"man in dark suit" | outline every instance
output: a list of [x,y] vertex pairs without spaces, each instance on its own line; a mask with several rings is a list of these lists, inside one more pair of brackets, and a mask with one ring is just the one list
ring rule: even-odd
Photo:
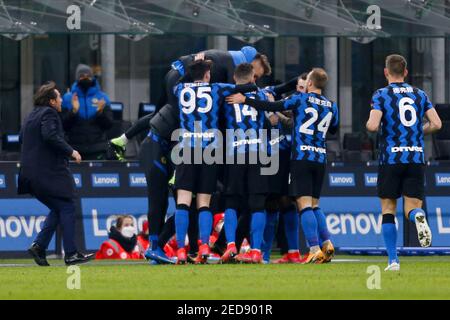
[[45,221],[42,229],[28,251],[33,257],[36,263],[41,266],[49,266],[46,257],[46,250],[53,236],[58,225],[62,225],[63,233],[63,239],[66,265],[78,264],[89,261],[94,255],[84,255],[78,252],[75,243],[75,189],[73,177],[68,165],[69,158],[73,158],[77,163],[81,162],[81,155],[65,142],[62,123],[58,114],[61,110],[61,96],[54,82],[49,82],[39,88],[34,98],[34,109],[24,121],[21,132],[22,151],[21,156],[21,164],[18,182],[18,194],[31,194],[51,210]]

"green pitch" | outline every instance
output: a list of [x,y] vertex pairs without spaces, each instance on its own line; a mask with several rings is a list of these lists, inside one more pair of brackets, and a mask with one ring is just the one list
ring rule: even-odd
[[[49,260],[54,266],[46,268],[37,267],[29,260],[0,260],[0,299],[450,299],[450,257],[401,257],[401,273],[385,273],[383,270],[386,265],[386,257],[359,257],[337,256],[338,261],[325,265],[250,265],[150,266],[143,262],[126,262],[95,261],[80,267],[80,290],[71,290],[67,289],[68,272],[61,260]],[[381,269],[380,289],[368,290],[367,281],[371,287],[377,286],[377,280],[367,273],[369,266],[377,266]],[[341,261],[348,259],[352,261]]]

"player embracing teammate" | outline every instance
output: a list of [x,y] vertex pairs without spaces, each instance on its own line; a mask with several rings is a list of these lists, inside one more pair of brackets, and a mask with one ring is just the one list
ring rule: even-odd
[[[175,215],[175,228],[178,247],[177,256],[177,264],[183,264],[187,262],[187,256],[185,248],[185,242],[189,221],[189,213],[193,195],[196,195],[196,202],[199,215],[198,221],[200,245],[196,263],[206,263],[211,253],[209,245],[209,238],[212,230],[213,218],[210,208],[211,195],[216,191],[219,167],[217,161],[220,157],[223,142],[219,128],[219,114],[226,96],[239,92],[253,91],[257,89],[256,85],[250,83],[242,85],[211,83],[211,61],[205,60],[199,60],[192,63],[189,67],[189,73],[193,82],[178,84],[174,89],[178,101],[181,130],[171,136],[179,139],[180,143],[179,154],[181,159],[175,160],[172,152],[172,161],[176,163],[175,186],[177,193],[177,207]],[[206,154],[211,155],[211,159],[206,159]]]
[[273,111],[280,111],[293,110],[294,124],[292,135],[292,144],[290,170],[290,195],[295,198],[300,215],[303,229],[311,251],[303,262],[307,263],[321,263],[329,261],[335,253],[327,228],[325,216],[319,206],[319,201],[326,168],[326,137],[328,130],[332,133],[338,130],[338,109],[336,104],[321,94],[327,83],[328,77],[324,69],[315,68],[307,75],[307,93],[298,92],[285,100],[273,102],[251,99],[240,94],[233,95],[227,99],[228,103],[246,104],[258,110]]

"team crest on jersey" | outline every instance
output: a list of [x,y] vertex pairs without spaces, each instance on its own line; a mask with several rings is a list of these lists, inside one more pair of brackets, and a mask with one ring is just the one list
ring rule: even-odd
[[98,104],[98,100],[99,101],[97,98],[93,98],[92,101],[92,102],[94,105]]

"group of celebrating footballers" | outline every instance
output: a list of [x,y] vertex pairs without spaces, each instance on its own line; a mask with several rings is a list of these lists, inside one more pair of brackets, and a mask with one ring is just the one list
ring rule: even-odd
[[[269,263],[271,250],[280,214],[282,215],[285,243],[282,257],[274,263],[326,263],[331,261],[335,251],[327,228],[326,217],[318,204],[326,169],[326,138],[328,133],[335,134],[339,127],[339,111],[337,105],[322,95],[328,80],[327,71],[318,67],[286,83],[261,89],[256,86],[256,80],[272,72],[266,56],[247,46],[238,51],[210,50],[182,57],[173,64],[165,79],[165,95],[154,113],[141,119],[120,137],[110,141],[119,159],[123,159],[127,141],[146,129],[150,132],[141,147],[141,162],[146,173],[149,204],[148,218],[150,246],[145,255],[153,262],[174,264],[219,262]],[[378,180],[378,192],[382,207],[382,231],[389,259],[387,270],[400,270],[396,247],[397,230],[395,225],[396,199],[404,195],[406,216],[416,224],[420,244],[425,247],[431,246],[431,235],[422,206],[424,190],[424,135],[440,129],[441,120],[424,92],[404,82],[408,72],[406,61],[401,55],[387,56],[385,72],[389,85],[374,94],[370,116],[366,126],[369,131],[379,131],[380,162]],[[168,206],[169,184],[174,175],[176,210],[174,221],[177,250],[174,258],[168,257],[163,250],[168,237],[160,238]],[[224,211],[224,226],[212,249],[209,240],[213,226],[213,213]],[[276,173],[264,174],[267,164],[257,157],[262,152],[278,160]],[[299,251],[299,229],[300,221],[310,251],[302,257]],[[251,250],[239,253],[244,239],[249,239]],[[186,254],[186,240],[188,232],[190,248],[195,247],[195,255]],[[182,161],[173,161],[174,148],[179,148]],[[227,160],[211,163],[202,158],[207,153],[215,159]],[[196,235],[191,232],[192,223],[196,224]],[[226,142],[222,149],[222,132]],[[193,211],[199,219],[192,221]],[[198,247],[192,240],[198,236]],[[181,132],[174,140],[173,132]],[[228,135],[232,131],[232,140]]]

